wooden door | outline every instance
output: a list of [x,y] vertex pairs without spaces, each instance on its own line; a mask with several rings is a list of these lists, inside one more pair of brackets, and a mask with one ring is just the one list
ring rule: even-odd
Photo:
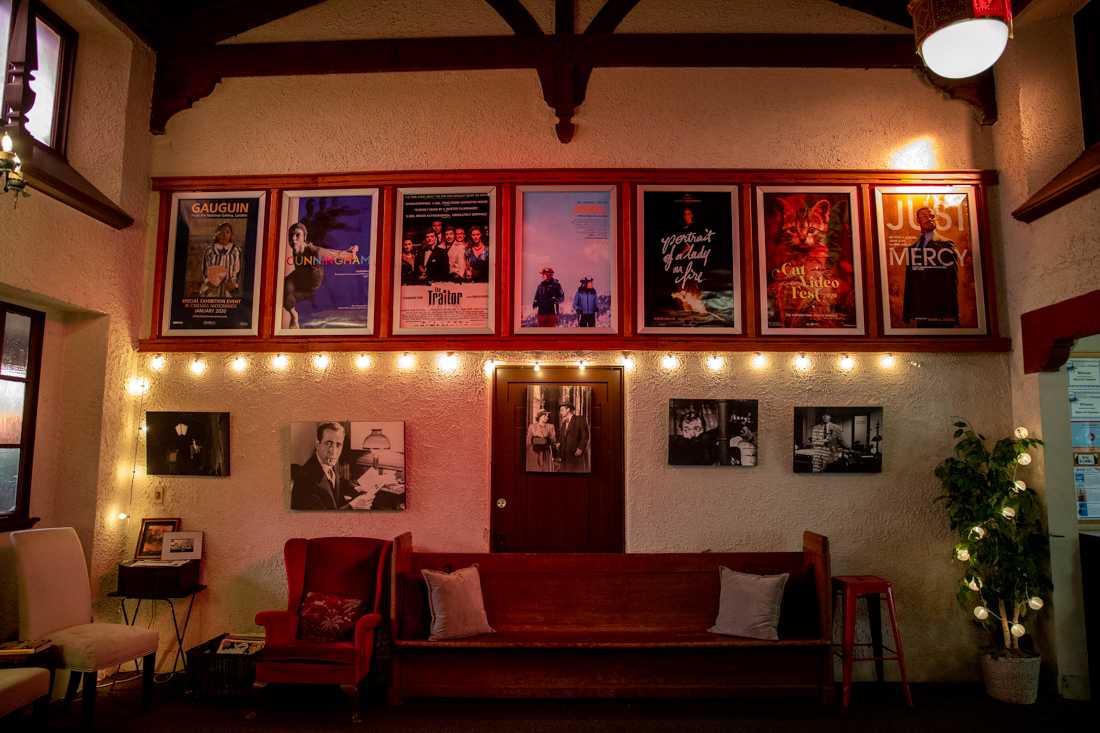
[[[624,461],[623,372],[621,367],[542,367],[538,373],[531,367],[499,367],[495,370],[493,390],[491,529],[492,552],[624,552]],[[529,442],[529,427],[540,404],[550,413],[546,422],[554,425],[554,438],[560,443],[572,429],[575,437],[578,418],[586,421],[590,441],[588,462],[583,466],[574,454],[569,461],[558,445],[548,457]],[[566,418],[558,403],[578,402],[573,411],[582,410],[581,399],[589,403],[582,409],[589,414],[573,414]],[[550,432],[544,426],[535,432]]]

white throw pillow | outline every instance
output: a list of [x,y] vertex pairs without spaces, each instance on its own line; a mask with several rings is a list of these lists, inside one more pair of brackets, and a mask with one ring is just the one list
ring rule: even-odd
[[767,640],[778,640],[777,628],[784,589],[790,573],[774,575],[755,575],[734,571],[724,566],[719,567],[721,586],[718,614],[714,626],[709,629],[711,633]]
[[429,640],[433,641],[464,638],[494,632],[488,622],[483,599],[478,566],[474,565],[449,573],[426,569],[420,570],[428,586],[428,596],[432,619]]

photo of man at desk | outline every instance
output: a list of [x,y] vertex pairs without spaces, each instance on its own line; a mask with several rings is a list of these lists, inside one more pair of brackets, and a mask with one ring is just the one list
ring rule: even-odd
[[317,422],[293,423],[290,430],[292,464],[290,468],[291,488],[290,509],[304,511],[359,510],[403,510],[405,506],[404,426],[401,421],[373,422],[328,420]]

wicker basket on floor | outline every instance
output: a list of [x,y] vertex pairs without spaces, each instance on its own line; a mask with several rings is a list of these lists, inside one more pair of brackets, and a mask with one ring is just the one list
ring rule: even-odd
[[197,699],[208,700],[233,700],[248,698],[255,680],[255,655],[217,654],[220,642],[228,634],[222,634],[187,651],[187,657],[190,686]]
[[1015,657],[1007,656],[997,657],[987,654],[982,656],[982,671],[987,694],[999,701],[1017,704],[1033,704],[1037,698],[1041,661],[1041,657]]

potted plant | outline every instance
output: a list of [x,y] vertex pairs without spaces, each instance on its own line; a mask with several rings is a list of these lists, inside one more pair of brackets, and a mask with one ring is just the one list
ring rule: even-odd
[[991,632],[990,647],[982,659],[983,676],[988,694],[998,700],[1017,703],[1034,703],[1038,688],[1040,660],[1032,645],[1020,643],[1029,632],[1024,620],[1030,612],[1040,610],[1052,586],[1047,567],[1049,556],[1047,535],[1044,528],[1040,497],[1015,475],[1018,468],[1031,463],[1030,449],[1043,445],[1041,440],[1029,438],[1027,428],[1017,427],[1013,436],[997,440],[990,448],[984,435],[979,434],[966,422],[956,422],[954,453],[934,470],[945,491],[938,501],[944,501],[951,529],[959,534],[952,557],[962,565],[961,581],[957,596],[960,605],[971,612],[976,622]]

